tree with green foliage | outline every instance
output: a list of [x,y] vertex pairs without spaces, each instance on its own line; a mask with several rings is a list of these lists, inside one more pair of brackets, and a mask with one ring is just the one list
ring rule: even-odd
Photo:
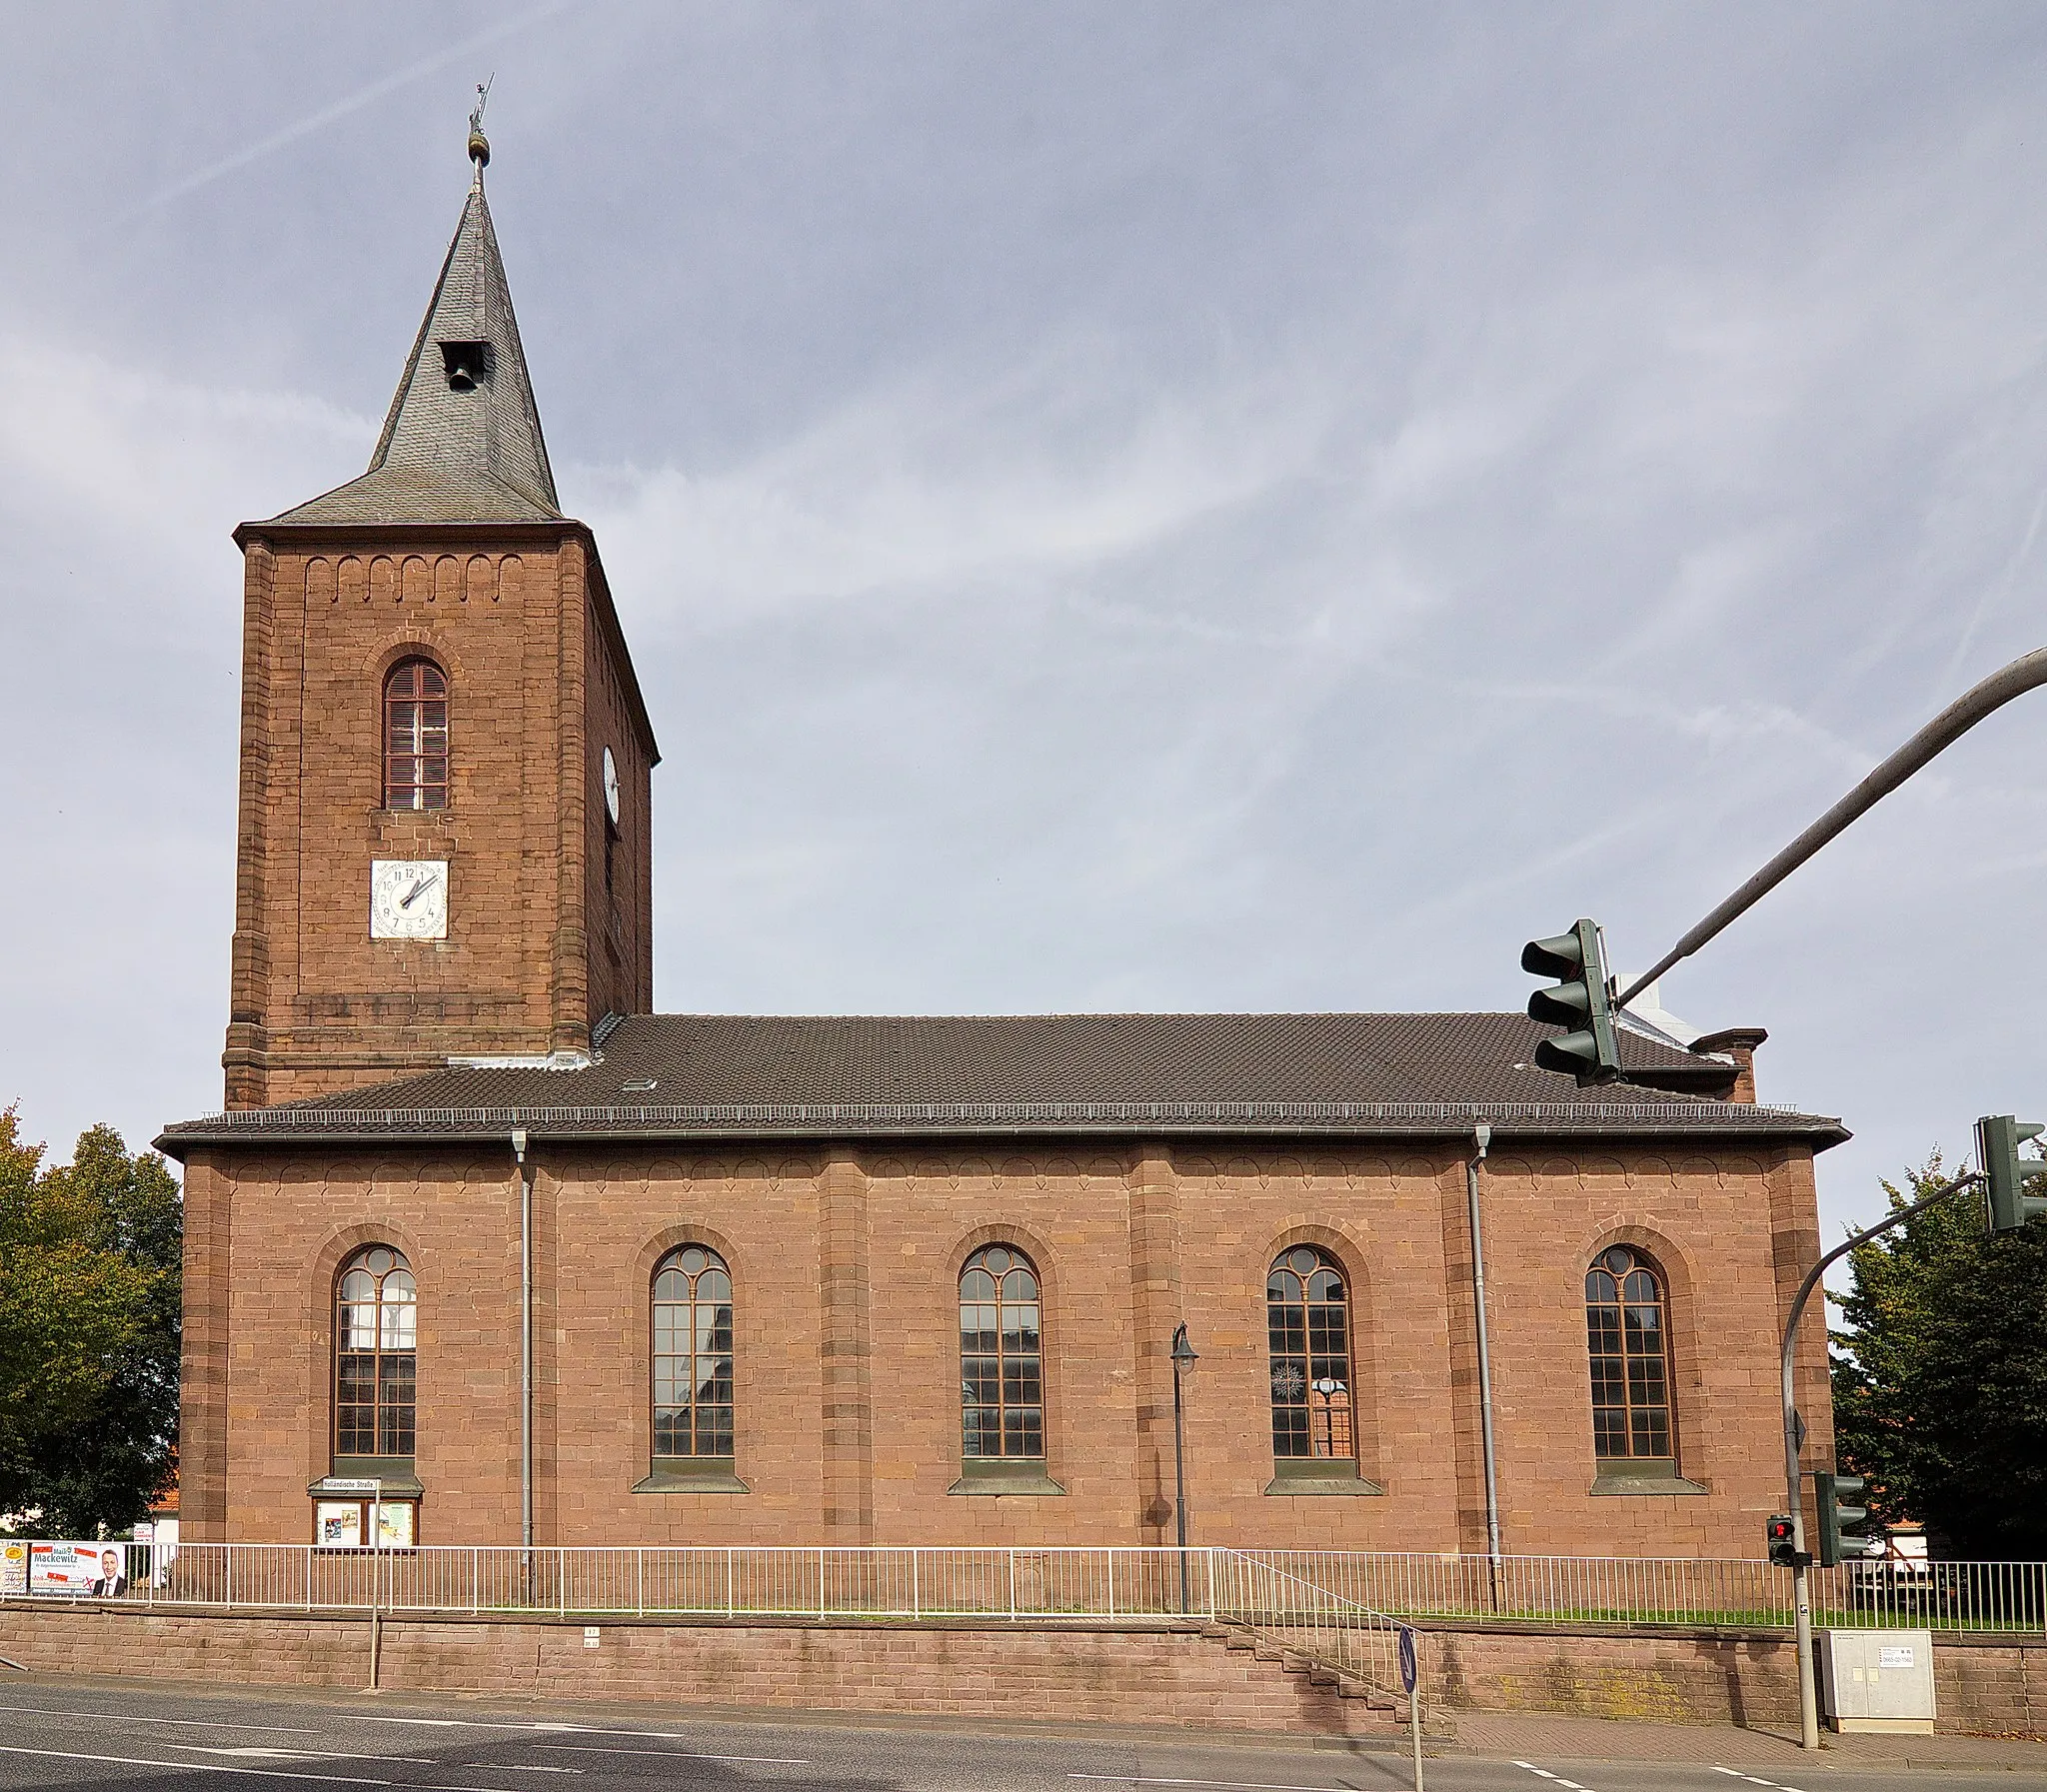
[[98,1125],[80,1136],[71,1164],[43,1167],[44,1146],[22,1142],[15,1108],[0,1112],[0,1512],[42,1508],[39,1530],[90,1536],[100,1524],[119,1528],[141,1517],[174,1474],[181,1300],[182,1218],[179,1187],[160,1155],[129,1152],[117,1131]]
[[[2047,1559],[2047,1217],[2005,1235],[1988,1234],[1981,1198],[1963,1192],[1850,1253],[1853,1289],[1838,1301],[1846,1328],[1831,1332],[1835,1444],[1841,1468],[1868,1477],[1871,1512],[1888,1521],[1916,1519],[1925,1525],[1934,1553],[1950,1559]],[[1907,1177],[1908,1187],[1881,1184],[1894,1211],[1947,1182],[1938,1151]]]

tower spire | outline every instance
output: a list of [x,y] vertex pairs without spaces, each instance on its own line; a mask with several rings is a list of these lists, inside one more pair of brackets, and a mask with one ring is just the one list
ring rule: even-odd
[[481,126],[490,83],[480,84],[467,140],[474,174],[455,233],[366,475],[279,516],[279,522],[491,522],[556,520],[562,516],[482,178],[491,151]]

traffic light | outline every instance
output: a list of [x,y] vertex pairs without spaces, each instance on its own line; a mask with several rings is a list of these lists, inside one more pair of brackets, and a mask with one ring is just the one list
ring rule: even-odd
[[1599,928],[1593,920],[1580,918],[1567,933],[1526,943],[1520,958],[1524,971],[1561,978],[1556,985],[1532,993],[1526,1008],[1532,1018],[1569,1029],[1562,1036],[1541,1039],[1534,1052],[1536,1063],[1545,1069],[1573,1076],[1580,1086],[1620,1079],[1621,1071]]
[[1860,1559],[1883,1552],[1884,1539],[1843,1534],[1869,1519],[1867,1508],[1843,1503],[1843,1496],[1860,1495],[1866,1484],[1864,1477],[1817,1471],[1813,1472],[1819,1536],[1817,1560],[1821,1566],[1833,1566],[1845,1559]]
[[1976,1125],[1979,1166],[1984,1179],[1990,1229],[1995,1234],[2019,1229],[2030,1219],[2047,1213],[2047,1198],[2023,1192],[2028,1179],[2047,1172],[2047,1160],[2019,1156],[2019,1145],[2047,1130],[2042,1124],[2017,1121],[2012,1115],[1997,1115],[1980,1117]]
[[1793,1520],[1789,1515],[1771,1515],[1767,1523],[1767,1559],[1773,1565],[1784,1567],[1795,1567],[1798,1561]]

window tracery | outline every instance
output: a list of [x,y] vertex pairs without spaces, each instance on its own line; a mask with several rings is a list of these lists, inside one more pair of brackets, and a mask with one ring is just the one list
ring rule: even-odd
[[1278,1459],[1355,1459],[1356,1451],[1348,1294],[1342,1269],[1327,1252],[1303,1244],[1282,1252],[1270,1266],[1266,1288],[1273,1455]]
[[1045,1452],[1040,1321],[1040,1287],[1033,1263],[1013,1245],[998,1243],[983,1248],[968,1259],[960,1278],[963,1450],[965,1458],[1042,1458]]
[[1602,1461],[1674,1461],[1675,1449],[1670,1399],[1668,1303],[1664,1277],[1644,1255],[1617,1244],[1601,1252],[1585,1275],[1585,1293],[1595,1453]]
[[656,1268],[652,1293],[653,1455],[668,1458],[731,1458],[735,1451],[734,1318],[732,1273],[722,1256],[705,1245],[689,1244],[670,1252]]

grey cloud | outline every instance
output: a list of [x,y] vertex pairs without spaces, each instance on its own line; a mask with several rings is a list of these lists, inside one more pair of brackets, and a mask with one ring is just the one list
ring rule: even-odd
[[[485,5],[20,14],[0,287],[0,815],[23,873],[0,882],[0,1092],[59,1140],[102,1115],[136,1135],[217,1099],[231,901],[240,572],[226,532],[360,472],[460,202],[469,86],[494,67],[492,198],[565,502],[598,526],[668,759],[658,778],[658,989],[664,1006],[717,1008],[1493,1007],[1519,1003],[1518,942],[1590,911],[1624,963],[1643,963],[1966,681],[2043,638],[2042,111],[2047,34],[2036,8],[1158,7],[584,6],[508,29]],[[2047,1110],[2031,1026],[2045,715],[2023,708],[1987,726],[1663,985],[1664,1001],[1697,1024],[1767,1023],[1763,1093],[1844,1115],[1860,1136],[1821,1164],[1830,1221],[1874,1206],[1873,1180],[1990,1109]]]

